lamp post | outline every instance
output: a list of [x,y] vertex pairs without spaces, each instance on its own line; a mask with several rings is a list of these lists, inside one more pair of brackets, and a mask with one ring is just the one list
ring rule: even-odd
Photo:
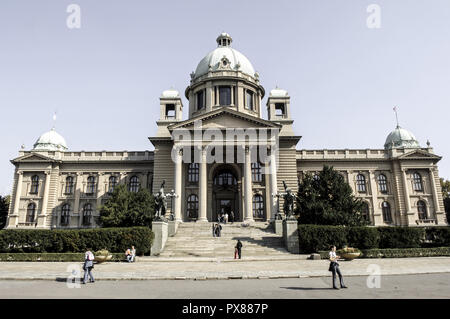
[[171,201],[171,205],[170,220],[173,221],[174,219],[173,202],[173,198],[179,197],[178,196],[172,188],[171,192],[166,195],[168,197],[170,197]]

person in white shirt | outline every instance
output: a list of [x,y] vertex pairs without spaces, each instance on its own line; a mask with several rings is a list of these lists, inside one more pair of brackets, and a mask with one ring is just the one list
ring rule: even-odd
[[336,273],[338,274],[341,288],[347,288],[344,283],[342,275],[340,271],[338,261],[340,257],[336,255],[336,246],[332,245],[334,246],[331,246],[331,252],[330,250],[329,255],[330,265],[328,270],[332,272],[333,288],[335,289],[339,289],[336,285]]
[[85,285],[89,275],[90,279],[89,281],[93,283],[95,281],[93,276],[92,274],[92,270],[94,267],[93,262],[95,258],[93,253],[92,253],[90,248],[88,248],[85,254],[85,258],[83,267],[84,273],[84,278],[82,283]]
[[229,219],[228,213],[225,213],[224,219],[224,223],[227,224],[228,222],[228,217]]

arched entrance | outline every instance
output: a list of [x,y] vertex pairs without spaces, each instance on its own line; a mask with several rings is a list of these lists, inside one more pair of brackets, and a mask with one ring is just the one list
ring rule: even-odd
[[240,185],[238,175],[233,167],[229,165],[221,165],[214,170],[212,181],[212,221],[217,221],[220,214],[228,213],[229,217],[229,220],[231,220],[230,216],[232,211],[234,214],[234,221],[242,221],[242,217],[240,212],[239,197]]

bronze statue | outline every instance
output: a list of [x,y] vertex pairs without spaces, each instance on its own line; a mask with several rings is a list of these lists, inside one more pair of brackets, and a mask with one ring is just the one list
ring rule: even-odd
[[166,199],[167,195],[164,192],[165,180],[163,180],[160,189],[158,193],[155,197],[155,220],[162,220],[166,212]]
[[284,189],[285,189],[285,193],[282,194],[284,199],[284,211],[286,218],[289,218],[293,216],[294,214],[294,201],[296,200],[297,196],[293,193],[291,189],[288,188],[285,182],[286,181],[283,181]]

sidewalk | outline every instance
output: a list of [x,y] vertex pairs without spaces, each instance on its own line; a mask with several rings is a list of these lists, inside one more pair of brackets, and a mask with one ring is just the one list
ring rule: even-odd
[[[96,264],[93,273],[97,280],[152,280],[157,279],[196,280],[289,278],[317,277],[329,276],[328,266],[329,262],[325,260],[305,260],[298,256],[295,260],[244,260],[237,261],[231,260],[211,259],[207,261],[200,261],[196,258],[172,261],[168,258],[164,260],[154,261],[150,258],[141,260],[134,263],[112,263]],[[366,259],[358,259],[351,261],[343,261],[339,263],[344,276],[366,276],[370,274],[368,269],[368,265],[378,265],[382,275],[422,274],[439,273],[450,273],[450,257],[428,257],[430,258]],[[82,276],[81,263],[19,262],[0,262],[0,280],[65,280],[70,274],[71,269],[78,267]]]

